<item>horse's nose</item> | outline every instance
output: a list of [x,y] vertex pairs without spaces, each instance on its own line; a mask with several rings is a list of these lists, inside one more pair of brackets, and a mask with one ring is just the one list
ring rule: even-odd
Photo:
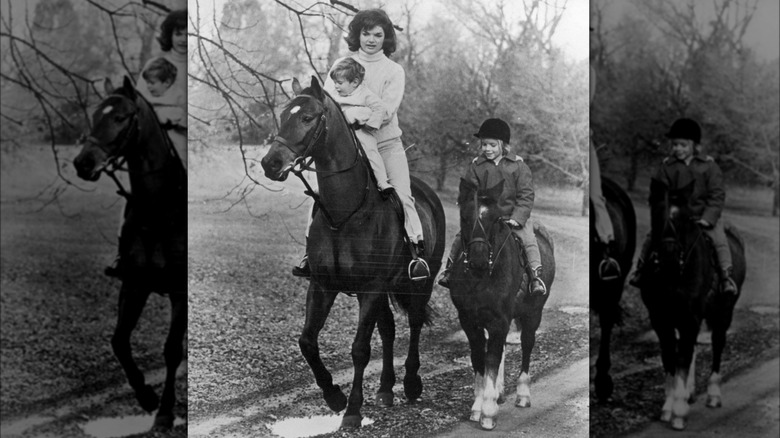
[[85,180],[90,181],[96,180],[93,170],[96,166],[94,158],[91,154],[79,154],[74,160],[74,166],[76,170],[78,177]]
[[280,158],[274,154],[269,154],[261,159],[261,165],[265,172],[265,176],[273,180],[278,180],[280,171],[282,167],[282,162]]

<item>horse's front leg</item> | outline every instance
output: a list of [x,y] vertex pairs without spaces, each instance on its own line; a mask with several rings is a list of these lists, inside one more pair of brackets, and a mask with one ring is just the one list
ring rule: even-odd
[[153,388],[145,383],[144,375],[139,369],[133,359],[130,339],[144,308],[150,292],[143,288],[139,289],[128,282],[123,282],[120,290],[117,323],[111,340],[112,350],[123,369],[129,384],[134,391],[137,401],[144,410],[151,413],[158,407],[159,399]]
[[379,304],[379,314],[377,324],[378,330],[382,341],[383,359],[382,370],[380,380],[380,386],[376,395],[376,405],[382,407],[389,407],[393,406],[394,397],[393,390],[396,380],[393,361],[394,352],[395,326],[393,314],[388,301],[385,300]]
[[684,430],[687,424],[687,418],[690,412],[690,403],[693,399],[694,389],[695,365],[695,341],[697,333],[693,333],[692,337],[688,334],[681,334],[681,338],[678,345],[678,364],[674,379],[674,385],[672,406],[671,427],[676,430]]
[[468,340],[471,354],[471,362],[474,374],[474,401],[472,405],[469,420],[472,421],[480,421],[482,413],[482,407],[484,399],[485,381],[485,339],[484,330],[477,325],[472,316],[460,311],[459,308],[459,315],[460,323]]
[[504,358],[504,346],[509,328],[509,322],[502,319],[497,319],[492,322],[488,328],[489,336],[485,361],[485,371],[483,400],[480,421],[480,426],[486,430],[491,430],[496,427],[499,408],[498,403],[498,399],[503,390],[503,379],[501,376],[501,368]]
[[176,372],[183,359],[183,342],[187,327],[187,315],[188,309],[187,296],[183,294],[170,294],[171,310],[171,321],[170,328],[164,349],[164,354],[166,366],[166,378],[159,409],[155,417],[154,428],[160,430],[169,430],[173,427],[175,416],[173,412],[176,400],[175,394]]
[[361,427],[362,417],[360,411],[364,401],[363,392],[363,385],[364,371],[370,359],[371,348],[370,344],[372,335],[379,315],[383,300],[387,300],[386,294],[369,293],[359,294],[359,318],[357,331],[352,346],[352,354],[354,373],[352,386],[345,413],[340,428],[352,429]]
[[318,341],[318,336],[324,325],[338,292],[324,290],[318,287],[312,282],[309,287],[307,295],[305,323],[299,341],[299,346],[304,357],[313,372],[317,385],[322,389],[324,398],[329,408],[335,412],[339,412],[344,409],[347,403],[346,397],[338,385],[333,384],[332,376],[323,363],[320,356]]

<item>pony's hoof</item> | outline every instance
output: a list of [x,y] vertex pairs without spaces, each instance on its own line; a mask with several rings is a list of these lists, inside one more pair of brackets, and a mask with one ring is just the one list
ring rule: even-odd
[[710,408],[718,408],[722,407],[722,400],[720,396],[708,396],[707,403],[706,401],[706,406]]
[[347,404],[347,398],[341,390],[339,385],[333,385],[333,387],[331,390],[323,392],[323,396],[328,406],[331,410],[335,412],[339,412],[345,409]]
[[394,402],[394,396],[392,392],[378,392],[376,395],[376,405],[380,407],[387,408],[392,407]]
[[143,410],[150,413],[157,409],[159,402],[159,398],[152,387],[149,385],[145,385],[140,389],[136,391],[136,398]]
[[496,427],[497,423],[495,417],[488,417],[482,416],[480,420],[480,426],[485,430],[492,430]]
[[155,418],[152,429],[154,431],[161,432],[165,432],[169,431],[173,428],[174,422],[174,415],[170,414],[158,414]]
[[411,402],[418,399],[422,393],[423,387],[421,377],[418,375],[409,375],[407,374],[404,379],[404,392],[408,400]]
[[361,427],[362,417],[361,415],[345,415],[342,420],[341,429],[357,429]]
[[469,421],[475,422],[479,422],[481,419],[481,411],[471,411],[470,418],[469,416]]
[[660,417],[660,421],[663,422],[670,422],[672,417],[672,413],[671,410],[662,410]]
[[673,417],[671,421],[671,426],[673,430],[684,430],[686,426],[686,419],[682,417]]
[[531,403],[530,396],[518,396],[516,401],[515,406],[521,408],[526,408],[531,407]]

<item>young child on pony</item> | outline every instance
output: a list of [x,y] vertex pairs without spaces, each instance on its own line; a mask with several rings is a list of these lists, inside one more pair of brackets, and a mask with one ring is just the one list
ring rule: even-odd
[[384,161],[378,150],[375,134],[381,126],[385,114],[387,110],[379,97],[363,84],[365,69],[362,65],[352,58],[346,57],[339,62],[331,69],[330,77],[333,81],[336,92],[332,97],[339,103],[348,122],[355,127],[355,133],[365,152],[370,164],[377,182],[378,188],[386,197],[393,188],[389,183]]
[[[500,119],[491,118],[483,122],[478,133],[473,135],[480,139],[481,154],[471,162],[464,178],[481,187],[491,187],[503,179],[504,185],[498,204],[508,225],[512,227],[513,231],[522,241],[532,273],[531,293],[538,295],[547,294],[547,288],[541,278],[542,269],[541,257],[532,224],[528,221],[533,207],[534,199],[534,191],[531,171],[519,156],[509,153],[510,129],[507,123]],[[449,288],[449,276],[453,262],[458,259],[464,250],[459,231],[455,238],[444,270],[438,282],[441,286]],[[480,181],[486,174],[488,181]]]
[[[666,136],[671,142],[672,155],[664,159],[654,178],[664,183],[671,189],[680,188],[674,186],[675,182],[690,179],[678,177],[683,174],[690,174],[694,180],[693,197],[689,203],[697,222],[712,240],[721,269],[721,285],[720,292],[728,294],[737,294],[737,288],[732,276],[732,259],[723,223],[720,219],[725,201],[725,194],[721,170],[712,157],[701,154],[701,129],[698,123],[691,119],[681,118],[674,122]],[[636,287],[642,287],[646,276],[651,274],[646,272],[655,259],[648,234],[644,242],[640,256],[637,262],[637,268],[629,283]]]
[[171,88],[177,77],[177,68],[163,57],[159,57],[151,61],[142,73],[142,77],[146,82],[149,93],[155,98],[152,104],[160,123],[165,126],[170,126],[174,129],[187,129],[187,115],[183,107],[186,107],[187,101],[187,96],[177,90]]

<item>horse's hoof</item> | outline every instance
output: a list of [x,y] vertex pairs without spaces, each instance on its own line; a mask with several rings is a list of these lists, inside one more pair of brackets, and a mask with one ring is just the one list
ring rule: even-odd
[[152,387],[150,385],[146,385],[141,388],[135,392],[136,398],[143,410],[150,413],[157,409],[159,405],[159,398]]
[[154,423],[152,429],[153,431],[164,432],[170,431],[173,428],[175,416],[171,414],[158,414],[155,418]]
[[362,415],[345,415],[342,420],[341,429],[357,429],[361,427],[362,419]]
[[475,422],[479,422],[481,419],[481,411],[471,411],[470,418],[469,416],[469,421]]
[[518,396],[516,401],[515,406],[521,408],[526,408],[531,407],[531,403],[530,396]]
[[686,426],[686,419],[682,417],[673,417],[671,421],[671,426],[673,430],[684,430]]
[[672,415],[671,410],[663,410],[660,416],[660,421],[663,422],[667,422],[671,421]]
[[722,401],[720,396],[708,396],[707,403],[706,401],[706,406],[710,408],[718,408],[722,407]]
[[347,404],[347,398],[341,390],[339,385],[333,385],[332,389],[328,391],[323,391],[323,396],[328,406],[331,410],[335,412],[339,412],[345,409]]
[[404,392],[408,400],[411,402],[419,398],[422,393],[423,387],[421,377],[418,375],[409,375],[407,374],[404,379]]
[[496,427],[497,423],[495,417],[488,417],[482,416],[480,420],[480,426],[485,430],[492,430]]
[[376,395],[376,405],[380,407],[387,408],[392,407],[394,400],[394,396],[392,392],[378,392]]

